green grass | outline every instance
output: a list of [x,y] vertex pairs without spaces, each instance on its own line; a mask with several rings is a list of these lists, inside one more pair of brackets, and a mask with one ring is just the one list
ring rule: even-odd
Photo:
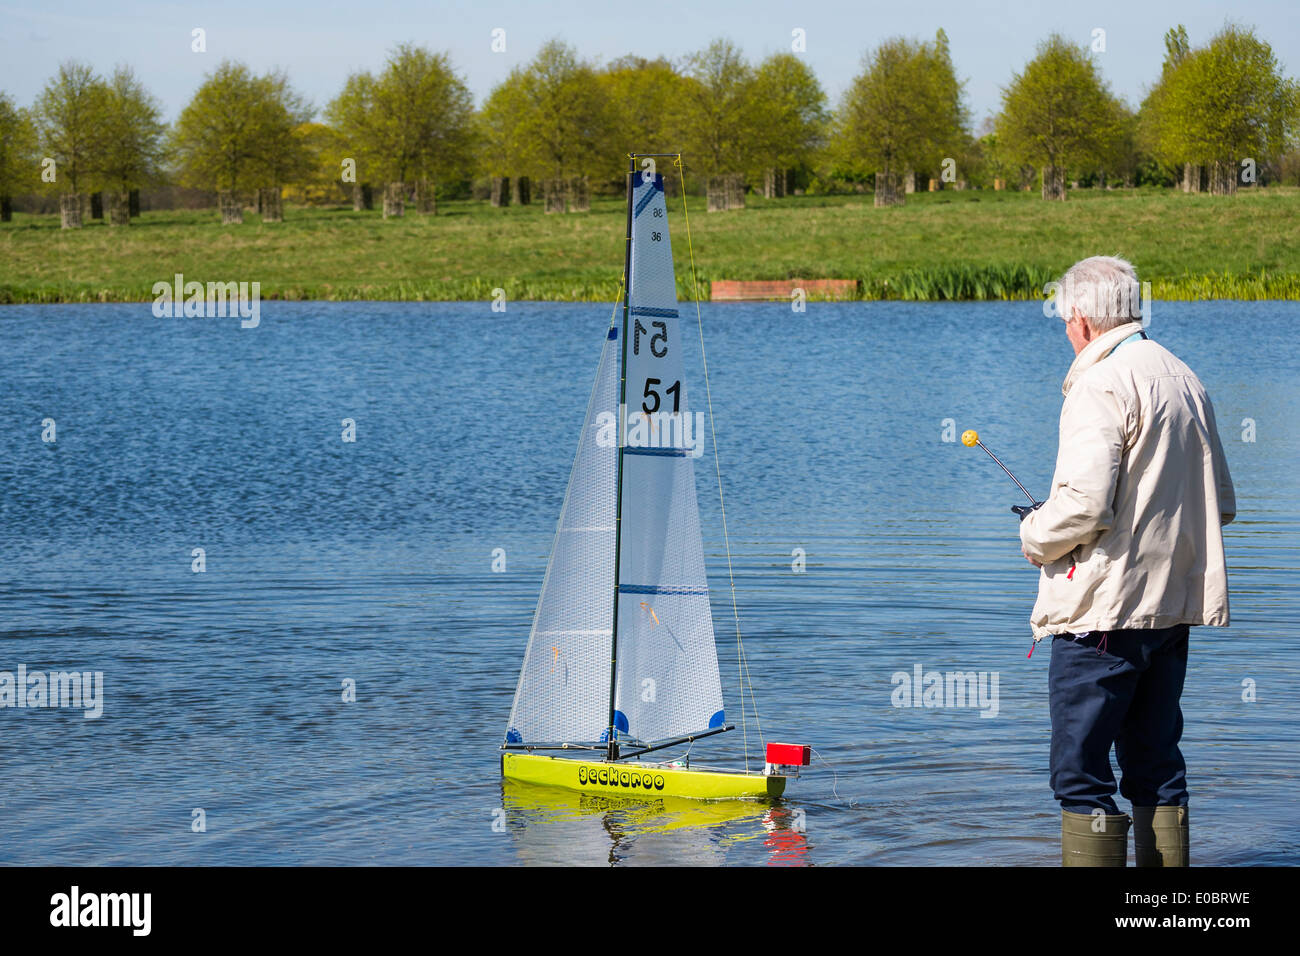
[[[1065,203],[1042,202],[1034,193],[952,192],[913,195],[902,208],[875,209],[869,196],[752,198],[744,211],[706,215],[701,198],[689,197],[695,261],[701,279],[854,278],[864,299],[1033,299],[1072,262],[1092,254],[1119,254],[1133,261],[1157,299],[1300,299],[1300,188],[1276,187],[1220,197],[1151,190],[1072,193]],[[251,213],[240,226],[222,226],[214,210],[146,213],[127,228],[112,229],[97,220],[78,230],[60,230],[57,216],[18,216],[0,227],[0,302],[149,301],[153,284],[181,271],[189,281],[260,281],[262,299],[485,300],[501,287],[510,300],[613,301],[618,295],[623,261],[624,207],[621,199],[596,199],[590,213],[546,216],[538,205],[501,209],[470,201],[444,203],[436,217],[414,215],[385,222],[378,212],[289,207],[283,224],[263,224]],[[690,298],[690,264],[680,198],[668,200],[680,293]]]

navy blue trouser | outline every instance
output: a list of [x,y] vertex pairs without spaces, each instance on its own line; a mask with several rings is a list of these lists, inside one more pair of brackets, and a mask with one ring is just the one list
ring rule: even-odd
[[1183,726],[1180,700],[1185,678],[1189,628],[1185,623],[1171,628],[1118,630],[1090,633],[1074,640],[1071,634],[1053,638],[1049,674],[1049,695],[1052,730],[1050,761],[1052,789],[1064,810],[1086,814],[1099,807],[1109,814],[1120,813],[1112,797],[1117,790],[1109,754],[1113,743],[1122,775],[1121,794],[1135,806],[1188,805],[1184,762],[1178,746]]

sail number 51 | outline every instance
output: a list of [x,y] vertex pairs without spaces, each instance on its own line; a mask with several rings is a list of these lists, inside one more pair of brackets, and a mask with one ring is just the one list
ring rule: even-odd
[[[652,322],[652,328],[659,330],[650,339],[650,347],[652,355],[656,358],[664,358],[667,353],[667,328],[665,322]],[[638,319],[634,325],[634,355],[639,355],[640,336],[649,332]]]
[[[642,409],[647,414],[654,414],[660,409],[660,393],[651,386],[660,386],[661,380],[654,378],[646,378],[643,394],[646,399],[653,399],[653,406],[643,402]],[[681,384],[679,379],[664,390],[664,395],[671,395],[673,402],[672,412],[676,415],[680,410],[680,392]]]

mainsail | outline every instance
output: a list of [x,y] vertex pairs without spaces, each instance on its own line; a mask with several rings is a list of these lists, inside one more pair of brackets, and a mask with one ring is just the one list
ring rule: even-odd
[[620,734],[645,742],[665,740],[723,726],[724,716],[694,481],[694,463],[702,438],[689,411],[683,373],[683,350],[663,182],[660,174],[635,173],[633,179],[629,292],[624,360],[627,433],[622,465],[622,498],[618,591],[617,689],[615,697],[615,725]]
[[[611,680],[614,688],[613,720],[619,739],[650,744],[724,727],[724,714],[694,482],[694,463],[703,437],[688,409],[672,257],[661,175],[636,173],[632,177],[628,294],[623,336],[611,328],[606,339],[535,617],[506,735],[506,745],[589,744],[608,739]],[[618,417],[620,359],[624,366],[625,413]],[[614,421],[625,424],[620,486],[620,458]],[[611,645],[617,589],[617,641]]]

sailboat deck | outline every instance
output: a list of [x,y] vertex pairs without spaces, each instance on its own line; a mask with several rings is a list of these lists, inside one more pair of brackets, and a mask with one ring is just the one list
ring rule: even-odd
[[506,752],[502,754],[502,775],[508,779],[587,792],[637,797],[675,796],[696,799],[776,799],[784,793],[786,776],[701,766],[681,767],[642,761],[609,762]]

